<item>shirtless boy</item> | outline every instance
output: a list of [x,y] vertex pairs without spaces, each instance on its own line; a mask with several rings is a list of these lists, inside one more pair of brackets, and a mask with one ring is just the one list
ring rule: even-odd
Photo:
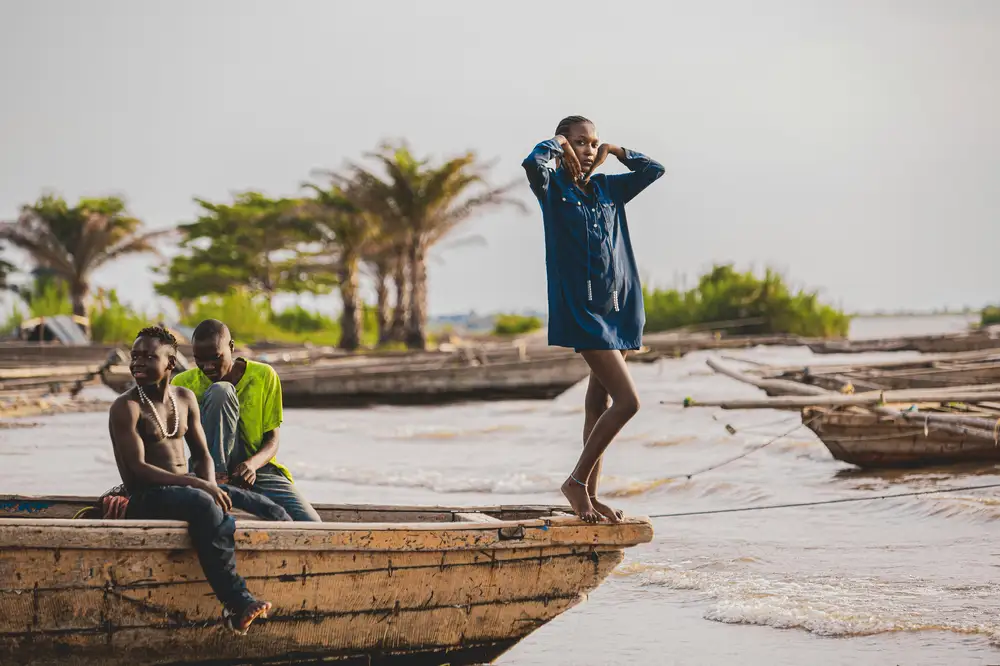
[[[130,496],[126,513],[128,519],[161,519],[186,521],[206,579],[224,608],[223,615],[228,625],[237,633],[245,634],[255,619],[266,616],[272,604],[254,598],[247,589],[245,581],[236,571],[235,544],[235,521],[229,513],[233,506],[232,489],[217,485],[212,461],[200,421],[198,402],[191,391],[168,384],[176,358],[176,338],[162,327],[150,327],[139,332],[131,351],[130,368],[137,386],[121,395],[110,409],[110,429],[117,464],[124,484]],[[189,448],[194,474],[190,476],[184,450],[185,439]]]

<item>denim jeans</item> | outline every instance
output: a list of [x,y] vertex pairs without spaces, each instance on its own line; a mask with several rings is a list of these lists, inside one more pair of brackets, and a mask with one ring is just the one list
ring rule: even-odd
[[229,495],[232,501],[233,508],[242,510],[264,520],[281,521],[291,521],[292,517],[282,506],[260,493],[225,484],[219,484],[221,488]]
[[[204,392],[201,402],[201,420],[217,474],[230,474],[233,469],[246,459],[245,447],[240,440],[239,427],[239,404],[235,387],[227,382],[216,382]],[[320,522],[321,518],[295,485],[270,463],[257,470],[256,480],[251,490],[268,498],[280,506],[296,521],[311,521]]]
[[224,513],[209,494],[199,489],[182,486],[153,486],[136,491],[131,496],[126,514],[127,519],[180,520],[189,523],[189,532],[207,581],[220,602],[233,611],[240,613],[256,599],[248,592],[244,579],[236,572],[235,545],[234,541],[235,521],[229,514]]
[[297,486],[290,481],[272,465],[268,464],[258,470],[252,490],[277,504],[281,508],[295,521],[307,521],[322,522],[321,517],[300,492]]

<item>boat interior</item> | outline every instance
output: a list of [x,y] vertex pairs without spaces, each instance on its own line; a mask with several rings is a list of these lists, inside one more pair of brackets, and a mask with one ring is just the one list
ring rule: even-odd
[[[471,522],[480,523],[529,520],[570,515],[568,507],[507,505],[480,507],[402,506],[313,504],[324,522],[349,523],[428,523]],[[83,518],[90,519],[100,518],[99,497],[50,496],[0,495],[0,518],[51,519]],[[238,518],[254,519],[248,515],[237,511],[233,514]]]

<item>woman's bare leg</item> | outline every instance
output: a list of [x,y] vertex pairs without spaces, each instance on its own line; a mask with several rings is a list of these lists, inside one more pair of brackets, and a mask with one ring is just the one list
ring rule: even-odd
[[[585,417],[583,435],[583,443],[586,444],[597,421],[610,406],[610,395],[593,373],[591,373],[585,400]],[[600,479],[603,466],[603,455],[598,460],[587,482],[589,498],[596,511],[611,522],[620,522],[624,516],[624,512],[612,508],[597,498]],[[622,357],[627,359],[627,350],[621,350]]]
[[[589,484],[602,455],[617,434],[639,409],[638,394],[628,370],[622,353],[615,350],[590,350],[581,353],[592,370],[592,380],[587,392],[590,397],[594,379],[604,388],[612,402],[595,421],[574,471],[562,486],[562,490],[576,513],[585,521],[594,522],[601,520],[602,516],[595,509],[590,497]],[[593,397],[594,403],[591,413],[596,412],[598,392],[595,387]]]

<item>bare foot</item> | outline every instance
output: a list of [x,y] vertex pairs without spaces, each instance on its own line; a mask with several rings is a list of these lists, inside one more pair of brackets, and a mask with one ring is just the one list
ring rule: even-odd
[[257,600],[251,603],[240,613],[227,610],[224,615],[231,630],[240,635],[246,635],[252,623],[258,618],[266,618],[273,605],[269,602]]
[[569,502],[573,510],[583,522],[594,523],[602,521],[602,516],[595,511],[593,506],[590,501],[586,487],[577,483],[571,478],[565,481],[561,488],[562,492]]
[[598,513],[599,513],[612,523],[621,523],[624,517],[624,512],[620,510],[614,509],[599,500],[595,497],[590,497],[592,505]]

